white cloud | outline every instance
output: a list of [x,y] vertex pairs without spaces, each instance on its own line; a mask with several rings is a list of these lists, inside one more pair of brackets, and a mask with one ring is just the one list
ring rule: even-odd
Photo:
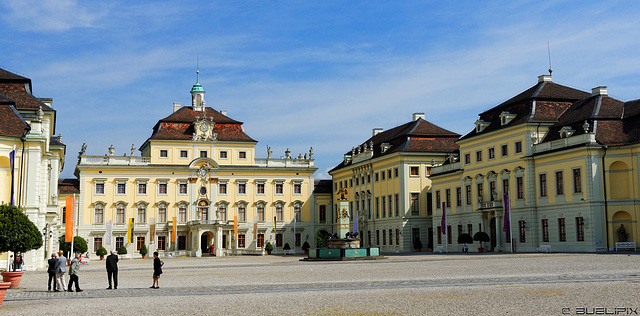
[[99,8],[89,9],[85,1],[82,5],[74,0],[10,0],[5,2],[9,14],[4,15],[6,20],[15,27],[22,30],[39,32],[42,31],[48,32],[49,31],[57,32],[79,27],[93,27],[96,20],[105,15],[104,8]]

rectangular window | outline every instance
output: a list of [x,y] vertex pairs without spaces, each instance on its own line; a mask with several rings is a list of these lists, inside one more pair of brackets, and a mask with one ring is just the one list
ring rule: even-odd
[[126,194],[126,183],[117,183],[117,194],[122,195]]
[[118,249],[124,245],[124,237],[117,237],[115,238],[116,240],[116,244],[115,242],[116,249]]
[[399,241],[400,235],[400,230],[398,229],[397,228],[395,233],[396,241],[396,245],[400,245],[400,239]]
[[563,195],[564,193],[563,173],[562,171],[561,171],[557,171],[556,173],[555,171],[556,187],[556,195]]
[[548,219],[542,219],[542,238],[543,242],[549,242],[549,238],[548,223]]
[[482,151],[476,151],[476,162],[482,162]]
[[102,205],[97,205],[94,211],[94,224],[103,224],[104,218],[104,209]]
[[295,183],[293,187],[294,191],[294,194],[301,194],[301,185],[302,187],[301,183]]
[[375,182],[378,182],[379,180],[379,173],[376,172],[374,175]]
[[449,224],[447,227],[447,242],[448,244],[452,244],[452,228]]
[[398,217],[399,217],[399,194],[395,194],[395,216]]
[[187,194],[187,183],[179,183],[179,194]]
[[275,193],[280,195],[283,194],[283,183],[276,183],[275,186]]
[[228,157],[228,152],[226,151],[220,151],[219,154],[219,158],[222,159],[227,159]]
[[295,236],[295,240],[294,245],[296,247],[301,247],[301,234],[299,233],[295,233],[294,238]]
[[496,183],[495,181],[491,181],[489,182],[490,192],[490,199],[491,201],[495,200],[494,196],[498,197],[497,196],[496,187]]
[[526,221],[519,221],[519,235],[520,243],[525,243],[526,241],[526,232],[525,227],[526,229],[525,222]]
[[201,150],[200,152],[200,156],[201,158],[205,158],[209,155],[207,155],[207,151],[203,150]]
[[491,160],[495,158],[495,147],[494,149],[493,147],[488,149],[488,159]]
[[383,170],[381,173],[381,180],[384,181],[386,177],[385,174],[385,173]]
[[447,188],[445,191],[445,197],[446,207],[451,207],[451,190]]
[[522,153],[522,143],[521,141],[517,141],[516,143],[515,141],[515,152],[516,154],[521,153]]
[[376,245],[380,245],[380,235],[379,230],[376,230]]
[[575,218],[576,222],[576,237],[577,241],[584,241],[584,218],[582,217],[577,217]]
[[399,170],[398,168],[394,168],[394,177],[397,178],[399,177]]
[[573,185],[574,193],[580,193],[582,192],[581,177],[581,170],[578,168],[572,170],[573,172]]
[[326,214],[327,212],[326,205],[320,205],[319,208],[319,222],[322,223],[326,223]]
[[547,195],[547,181],[546,174],[539,174],[539,186],[540,196],[542,197],[546,197]]
[[427,166],[426,169],[426,175],[427,177],[431,175],[432,167],[433,166]]
[[102,247],[102,237],[95,237],[94,240],[94,252],[98,250],[98,249]]
[[138,194],[142,195],[146,195],[147,193],[147,184],[145,183],[138,183]]
[[463,232],[463,227],[462,225],[458,225],[457,228],[457,235],[460,236]]
[[246,194],[246,183],[239,183],[238,186],[238,194]]
[[558,229],[559,241],[562,242],[566,242],[566,236],[565,219],[563,218],[558,218]]
[[379,207],[380,205],[380,201],[379,197],[376,197],[375,200],[375,208],[376,218],[380,218],[380,211]]
[[388,217],[393,217],[393,206],[392,195],[388,195]]
[[137,252],[138,251],[141,249],[142,245],[146,244],[145,243],[145,237],[137,237],[136,248]]
[[245,235],[243,234],[238,234],[238,248],[245,248]]
[[410,166],[410,176],[419,176],[419,166]]
[[167,193],[167,183],[159,183],[158,186],[158,194],[162,195],[166,195]]
[[95,186],[95,194],[100,195],[104,194],[104,183],[96,183]]
[[257,234],[257,244],[256,246],[260,248],[264,247],[264,234]]
[[473,224],[467,224],[467,233],[472,236],[473,236]]
[[442,244],[442,233],[441,226],[437,226],[437,233],[438,231],[437,238],[437,242],[438,244]]
[[166,236],[157,236],[157,250],[161,250],[162,251],[166,250]]
[[238,158],[241,159],[245,159],[247,158],[247,154],[246,151],[239,151],[238,154]]
[[382,232],[382,244],[385,245],[386,245],[386,230],[383,229]]
[[508,156],[508,145],[504,144],[505,145],[501,145],[501,156],[503,157]]
[[387,178],[390,179],[391,179],[392,175],[391,177],[391,171],[392,173],[391,169],[388,169],[387,172]]
[[462,188],[458,187],[456,189],[456,206],[459,207],[462,205],[461,189]]
[[219,186],[219,194],[226,195],[227,193],[227,183],[219,183],[218,188]]
[[464,156],[464,160],[465,164],[470,164],[471,162],[470,154],[468,153],[467,152]]
[[466,203],[467,205],[471,205],[472,203],[472,194],[471,185],[467,185],[465,186],[466,194]]
[[381,200],[382,202],[381,206],[382,214],[382,218],[385,218],[386,216],[386,197],[384,196],[383,195]]
[[281,233],[277,233],[276,236],[276,243],[275,247],[283,247],[283,234]]
[[411,215],[416,216],[420,214],[420,193],[411,193],[410,199],[411,207]]
[[257,194],[261,195],[265,193],[265,184],[263,183],[257,183],[257,188],[256,186]]
[[168,151],[166,150],[160,150],[160,158],[167,158],[168,156]]
[[507,194],[505,193],[509,192],[509,179],[507,178],[502,180],[503,184],[503,194]]
[[483,183],[477,183],[477,193],[478,199],[484,201],[483,194]]
[[188,151],[186,150],[180,150],[180,158],[188,158]]
[[441,199],[440,190],[438,190],[435,192],[436,198],[436,209],[440,209],[441,207]]
[[523,177],[516,177],[516,182],[517,198],[519,199],[523,199],[524,197],[524,192]]
[[388,234],[389,232],[389,245],[393,245],[393,238],[392,229],[389,229]]

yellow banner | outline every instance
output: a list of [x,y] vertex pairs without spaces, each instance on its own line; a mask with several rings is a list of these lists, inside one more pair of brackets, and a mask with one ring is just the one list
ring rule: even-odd
[[173,223],[172,232],[172,241],[175,242],[177,238],[176,236],[177,234],[176,217],[173,217],[172,219]]
[[128,228],[128,241],[129,243],[133,243],[134,241],[134,218],[130,218]]
[[237,240],[237,216],[234,216],[234,240]]
[[75,196],[66,197],[66,203],[65,210],[66,208],[65,223],[65,242],[72,242],[74,237],[73,232],[74,227],[75,211]]

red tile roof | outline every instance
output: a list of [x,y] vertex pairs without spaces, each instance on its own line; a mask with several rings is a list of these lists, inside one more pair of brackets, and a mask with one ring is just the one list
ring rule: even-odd
[[13,106],[12,102],[8,101],[7,99],[0,96],[0,136],[18,137],[22,137],[29,128],[28,124],[25,122]]
[[79,180],[77,179],[59,179],[58,182],[58,193],[59,195],[68,194],[78,194],[80,193],[79,184]]

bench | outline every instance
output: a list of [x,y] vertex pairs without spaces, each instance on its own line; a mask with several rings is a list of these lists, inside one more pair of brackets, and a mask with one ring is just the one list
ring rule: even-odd
[[636,243],[634,242],[616,242],[615,247],[617,252],[618,250],[619,249],[633,249],[633,251],[636,251]]
[[295,250],[284,250],[284,255],[293,255],[295,254]]
[[541,252],[550,253],[551,251],[551,245],[540,245],[536,250],[537,252]]

